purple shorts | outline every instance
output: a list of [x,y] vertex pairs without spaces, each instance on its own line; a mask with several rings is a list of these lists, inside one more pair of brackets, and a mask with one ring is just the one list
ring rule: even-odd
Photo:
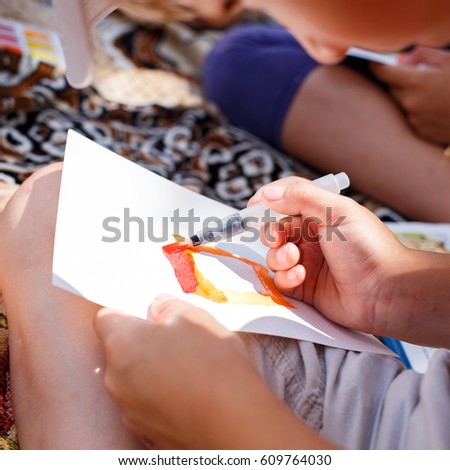
[[[319,64],[309,56],[289,32],[277,25],[246,25],[232,28],[220,39],[205,60],[203,72],[203,81],[207,96],[211,101],[215,102],[231,123],[252,133],[277,148],[281,148],[280,135],[284,119],[294,97],[307,75]],[[345,61],[345,63],[367,74],[364,69],[365,61]]]

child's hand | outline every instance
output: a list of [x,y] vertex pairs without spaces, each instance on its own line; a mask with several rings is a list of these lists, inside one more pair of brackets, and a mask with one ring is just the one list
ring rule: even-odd
[[446,145],[450,143],[450,52],[446,50],[441,50],[422,47],[418,47],[411,52],[402,55],[400,64],[394,67],[378,64],[371,64],[371,68],[376,77],[388,85],[390,93],[405,113],[409,123],[417,135],[430,141]]
[[273,223],[262,231],[262,242],[270,247],[267,257],[267,264],[275,273],[274,280],[280,291],[315,307],[330,319],[345,326],[367,332],[378,334],[387,334],[397,321],[404,321],[389,314],[390,300],[396,286],[396,278],[406,266],[403,261],[409,256],[409,250],[405,249],[377,217],[351,199],[320,189],[300,178],[292,177],[275,182],[260,189],[250,201],[250,205],[262,201],[277,212],[290,215],[303,214],[300,223],[283,225]]
[[[311,431],[307,430],[269,390],[256,371],[244,344],[236,334],[230,332],[204,311],[180,300],[161,299],[151,306],[151,319],[147,321],[104,309],[96,316],[95,327],[106,353],[105,385],[110,395],[120,407],[125,424],[138,436],[162,448],[183,449],[290,448],[294,445],[304,445],[313,448],[326,445]],[[273,426],[280,430],[273,433]]]
[[186,449],[329,449],[334,446],[297,419],[285,405],[270,390],[261,379],[250,359],[245,345],[237,335],[228,331],[206,312],[187,303],[166,297],[157,299],[151,307],[151,320],[147,321],[104,309],[97,315],[94,326],[106,353],[105,385],[110,395],[120,407],[125,424],[138,436],[160,448]]
[[159,448],[203,448],[208,446],[207,438],[216,438],[211,430],[215,428],[214,418],[211,426],[208,422],[216,413],[215,407],[221,399],[226,400],[227,386],[224,375],[242,374],[246,369],[252,378],[256,373],[239,338],[225,329],[205,312],[179,300],[155,302],[151,308],[151,320],[147,321],[103,309],[96,318],[95,327],[105,349],[107,366],[105,376],[105,384],[108,391],[121,408],[125,424],[137,435],[155,442]]

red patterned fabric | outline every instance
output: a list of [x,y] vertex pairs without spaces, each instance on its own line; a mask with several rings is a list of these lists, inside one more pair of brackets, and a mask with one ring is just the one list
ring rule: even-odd
[[[8,345],[7,322],[4,313],[0,311],[0,449],[11,449],[18,448],[18,444],[15,431],[13,414],[11,401],[10,386],[9,362]],[[0,300],[0,309],[1,307],[1,298]]]

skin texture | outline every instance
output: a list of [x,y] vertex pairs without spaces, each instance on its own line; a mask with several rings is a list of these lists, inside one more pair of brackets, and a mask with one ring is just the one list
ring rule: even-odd
[[260,8],[266,11],[292,32],[313,58],[320,62],[330,64],[340,61],[349,47],[354,46],[380,51],[396,51],[401,50],[413,44],[418,44],[431,47],[439,47],[448,43],[450,22],[447,0],[434,0],[431,5],[423,0],[410,1],[406,0],[381,0],[375,3],[356,0],[264,0],[244,0],[244,6],[250,8]]
[[[414,220],[433,222],[450,222],[450,206],[447,202],[450,198],[450,161],[444,157],[444,150],[442,146],[424,139],[415,133],[420,129],[412,130],[403,112],[385,91],[364,76],[344,66],[317,67],[305,80],[293,100],[283,123],[281,141],[284,150],[324,173],[344,171],[349,175],[352,187],[391,207],[404,216]],[[417,102],[417,113],[411,115],[409,121],[417,122],[425,132],[444,133],[448,121],[444,118],[447,108],[424,97],[432,93],[430,89],[417,88],[405,90],[405,99]],[[438,123],[431,117],[435,114],[427,107],[435,105],[441,109],[442,120]],[[385,67],[379,73],[398,75],[397,68]],[[450,92],[441,95],[450,97]]]
[[[52,247],[60,168],[51,167],[32,176],[18,191],[0,217],[0,285],[10,320],[12,385],[19,437],[25,447],[96,448],[137,448],[141,443],[120,422],[120,413],[127,427],[137,435],[162,447],[241,448],[310,448],[332,447],[330,443],[314,433],[288,411],[261,382],[237,337],[226,331],[207,314],[177,300],[161,299],[152,306],[152,319],[144,321],[103,309],[93,321],[97,307],[50,286]],[[448,324],[450,267],[447,255],[406,251],[372,214],[345,197],[333,195],[298,179],[290,179],[261,189],[251,203],[262,199],[273,208],[289,214],[302,213],[310,233],[307,243],[292,238],[277,227],[272,227],[271,248],[267,261],[274,271],[278,287],[321,308],[324,314],[347,326],[354,325],[365,331],[379,332],[433,345],[450,345]],[[302,27],[310,48],[331,61],[330,51],[340,50],[358,30],[362,40],[353,44],[369,47],[378,33],[383,43],[391,40],[393,48],[423,38],[431,42],[449,31],[450,11],[443,15],[444,0],[418,1],[415,17],[405,0],[395,1],[381,0],[373,17],[373,28],[366,27],[362,2],[355,0],[268,0],[257,2],[290,27]],[[327,228],[342,217],[340,229],[347,240],[333,239],[327,241]],[[395,26],[394,33],[385,35],[384,26]],[[118,407],[109,399],[103,388],[103,373],[107,390]],[[332,219],[327,221],[327,207],[333,207]],[[193,437],[184,430],[194,427],[197,435]],[[430,26],[433,21],[437,29],[432,35]],[[355,293],[361,294],[364,305],[355,297]],[[407,19],[399,23],[400,14]],[[360,282],[355,282],[355,269]]]
[[396,67],[384,66],[380,64],[372,64],[372,70],[378,79],[388,85],[390,94],[404,112],[407,120],[415,134],[431,142],[447,145],[450,143],[450,51],[419,47],[411,52],[401,56],[401,65]]

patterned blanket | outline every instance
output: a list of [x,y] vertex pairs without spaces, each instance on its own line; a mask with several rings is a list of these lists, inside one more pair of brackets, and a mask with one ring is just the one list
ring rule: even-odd
[[9,383],[8,350],[8,337],[7,322],[1,298],[0,296],[0,450],[4,449],[14,449],[18,448],[17,436],[15,430],[13,414],[11,400]]
[[[278,152],[253,136],[229,125],[216,109],[202,97],[198,79],[202,59],[218,36],[217,32],[197,31],[182,25],[161,28],[140,26],[116,15],[103,22],[98,32],[97,82],[95,87],[79,91],[70,88],[62,75],[51,66],[0,48],[0,180],[8,184],[19,184],[39,168],[63,159],[67,129],[74,129],[91,139],[142,166],[193,190],[238,208],[244,207],[248,199],[261,185],[285,176],[295,174],[311,178],[318,176],[314,170],[291,158]],[[0,448],[17,448],[10,397],[9,383],[6,312],[0,305]],[[353,194],[357,199],[382,215],[390,214],[389,209],[380,208],[360,195]]]

